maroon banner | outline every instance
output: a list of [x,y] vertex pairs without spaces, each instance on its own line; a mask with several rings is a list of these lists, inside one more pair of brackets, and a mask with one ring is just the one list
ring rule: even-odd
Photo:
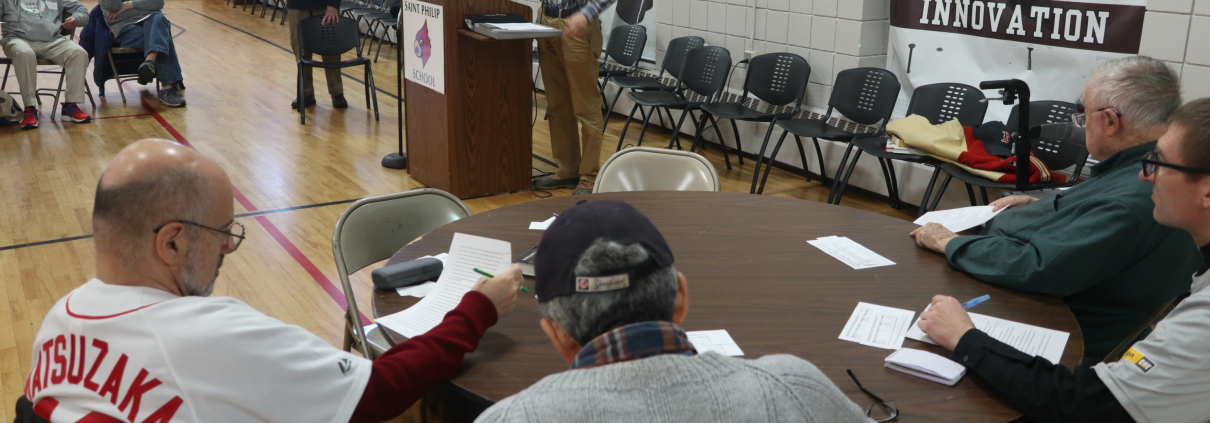
[[1138,54],[1146,7],[1142,6],[1038,0],[973,1],[969,0],[892,0],[891,25],[902,28],[953,33],[1034,44],[1088,50],[1129,54]]

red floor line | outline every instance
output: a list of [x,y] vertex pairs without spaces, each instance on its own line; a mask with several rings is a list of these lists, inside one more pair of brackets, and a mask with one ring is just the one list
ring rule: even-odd
[[151,116],[150,112],[144,114],[123,115],[117,116],[94,117],[95,120],[110,119],[123,118],[132,117]]
[[[348,303],[343,291],[332,283],[276,226],[264,216],[257,216],[255,219],[274,239],[315,281],[337,304],[343,310],[347,311]],[[142,105],[176,141],[192,149],[196,149],[144,99],[140,99]],[[236,200],[249,212],[258,210],[237,188],[233,187],[233,193]],[[371,322],[364,314],[359,313],[362,324],[368,326]]]

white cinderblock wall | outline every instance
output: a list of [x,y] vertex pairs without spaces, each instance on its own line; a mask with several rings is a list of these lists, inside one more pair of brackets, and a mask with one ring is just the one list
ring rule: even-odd
[[1204,97],[1210,97],[1210,0],[1149,0],[1145,17],[1140,50],[1140,54],[1152,56],[1168,62],[1181,76],[1184,96],[1186,101]]

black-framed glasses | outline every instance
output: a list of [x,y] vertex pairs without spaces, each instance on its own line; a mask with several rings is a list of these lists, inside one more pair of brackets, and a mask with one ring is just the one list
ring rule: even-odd
[[[210,227],[194,222],[186,220],[175,220],[170,223],[174,222],[196,226],[227,235],[224,246],[227,254],[233,253],[239,246],[245,238],[245,227],[240,223],[233,220],[229,230],[224,230]],[[169,223],[164,224],[154,229],[152,233],[157,233]]]
[[[1071,116],[1073,123],[1080,128],[1084,128],[1087,121],[1087,113],[1083,105],[1077,105],[1077,113],[1073,113]],[[1119,118],[1124,117],[1122,113],[1111,107],[1107,107],[1096,110],[1094,113],[1109,110],[1116,114]]]
[[1206,170],[1167,163],[1158,160],[1158,152],[1153,151],[1145,154],[1142,160],[1143,166],[1143,175],[1149,177],[1153,175],[1160,166],[1165,167],[1191,174],[1210,175],[1210,170]]
[[885,422],[893,420],[898,417],[898,410],[894,401],[890,401],[884,400],[862,386],[850,368],[845,370],[862,392],[874,399],[876,403],[866,409],[866,416],[878,422]]

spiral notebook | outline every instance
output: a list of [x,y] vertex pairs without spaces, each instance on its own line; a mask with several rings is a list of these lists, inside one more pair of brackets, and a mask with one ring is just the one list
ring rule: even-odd
[[954,386],[965,374],[965,367],[942,356],[926,351],[907,348],[901,348],[885,358],[885,367],[908,374],[949,386]]

